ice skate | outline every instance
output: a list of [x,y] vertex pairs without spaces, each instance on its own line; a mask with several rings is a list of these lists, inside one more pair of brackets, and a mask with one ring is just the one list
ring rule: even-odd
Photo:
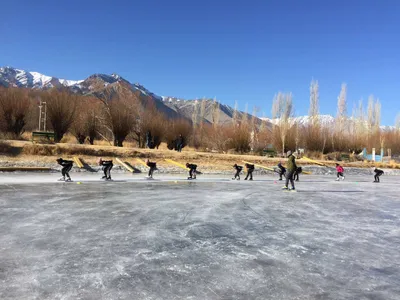
[[65,177],[62,177],[57,180],[59,181],[65,181]]

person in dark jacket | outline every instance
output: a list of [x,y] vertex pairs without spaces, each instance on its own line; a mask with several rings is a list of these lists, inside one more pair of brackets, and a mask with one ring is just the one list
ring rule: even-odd
[[156,162],[150,162],[149,159],[146,159],[146,165],[150,168],[148,174],[148,178],[153,178],[153,173],[155,169],[156,171],[157,166],[156,168]]
[[197,165],[195,164],[186,163],[186,168],[190,169],[189,170],[189,175],[188,179],[196,179],[196,177]]
[[286,169],[282,164],[280,161],[277,166],[278,168],[278,173],[280,177],[279,180],[282,180],[282,176],[285,176],[286,170]]
[[297,167],[296,171],[294,173],[294,177],[293,177],[295,181],[299,181],[299,174],[302,173],[302,167]]
[[184,145],[184,139],[182,135],[183,134],[180,134],[176,142],[176,147],[178,152],[181,152]]
[[379,177],[384,174],[384,171],[376,168],[374,168],[375,175],[374,176],[374,182],[378,183],[380,182],[380,178]]
[[111,160],[102,160],[102,158],[100,158],[99,161],[99,165],[102,166],[102,169],[104,173],[104,176],[100,179],[111,180],[111,170],[113,167],[113,161]]
[[59,158],[58,160],[57,158],[57,163],[63,167],[61,171],[62,175],[62,177],[58,180],[61,181],[71,181],[71,176],[70,178],[69,172],[72,168],[73,164],[73,161],[69,160],[65,160],[61,158]]
[[234,174],[234,178],[231,179],[234,180],[236,180],[234,179],[240,180],[240,172],[241,172],[243,168],[242,166],[239,166],[236,164],[233,166],[236,171],[235,176]]
[[146,136],[146,147],[151,149],[152,147],[152,136],[150,131],[147,131]]
[[288,160],[287,165],[286,179],[286,183],[284,187],[283,188],[284,190],[288,190],[289,189],[288,187],[289,181],[291,184],[291,190],[295,191],[294,179],[293,178],[294,174],[297,169],[297,168],[295,160],[295,156],[291,153],[293,152],[289,150],[287,153]]
[[245,166],[247,170],[247,174],[244,180],[248,180],[249,177],[249,180],[253,180],[253,174],[252,176],[254,169],[255,169],[254,164],[252,164],[246,163]]

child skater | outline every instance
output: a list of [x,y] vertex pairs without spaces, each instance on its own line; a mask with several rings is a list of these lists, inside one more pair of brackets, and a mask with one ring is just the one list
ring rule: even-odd
[[[67,181],[65,182],[71,181],[71,176],[70,178],[69,172],[72,168],[73,164],[73,161],[69,160],[65,160],[61,158],[59,158],[58,160],[57,158],[57,163],[63,167],[61,171],[62,175],[62,177],[58,180],[61,181]],[[67,180],[66,178],[67,176]]]
[[344,173],[344,168],[337,163],[336,162],[337,177],[336,181],[339,181],[340,179],[343,180],[345,179],[345,177],[343,173]]
[[156,166],[156,162],[150,162],[149,159],[146,159],[146,165],[150,168],[148,174],[148,178],[151,179],[153,178],[153,173],[156,169],[157,168]]
[[233,166],[236,171],[235,176],[234,174],[234,178],[231,179],[234,180],[236,180],[234,179],[240,180],[240,172],[241,172],[243,168],[242,166],[239,166],[236,164]]
[[374,181],[375,183],[379,183],[380,182],[380,178],[379,177],[384,174],[384,171],[376,168],[375,166],[374,170],[375,174],[374,177]]
[[192,164],[186,163],[186,168],[190,169],[189,170],[189,175],[188,179],[190,180],[191,179],[196,179],[197,166],[196,164]]
[[100,158],[99,161],[99,165],[102,166],[102,169],[104,173],[104,176],[100,179],[111,180],[111,172],[110,174],[112,167],[113,169],[113,161],[111,160],[102,160],[102,158]]

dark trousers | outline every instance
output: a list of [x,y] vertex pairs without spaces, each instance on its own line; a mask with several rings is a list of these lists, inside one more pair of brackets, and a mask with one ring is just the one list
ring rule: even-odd
[[299,174],[300,173],[296,172],[294,174],[294,179],[295,181],[299,181]]
[[237,170],[234,176],[234,179],[238,178],[239,180],[240,178],[240,172],[242,171],[238,170]]
[[377,173],[376,173],[374,177],[376,182],[380,182],[380,178],[379,178],[383,173],[384,172],[379,172]]
[[285,176],[285,172],[281,171],[278,172],[280,178],[278,179],[281,180],[282,180],[282,176]]
[[147,176],[152,178],[154,170],[157,168],[155,167],[150,167],[148,174],[149,175]]
[[285,185],[287,188],[290,180],[291,186],[294,189],[295,188],[294,183],[293,174],[294,176],[294,171],[287,171],[286,174],[286,183]]
[[189,174],[189,178],[197,179],[196,178],[196,169],[190,169]]
[[342,177],[343,177],[343,173],[341,172],[337,172],[337,178]]
[[253,175],[252,174],[254,170],[252,169],[251,169],[247,171],[247,176],[246,174],[245,180],[247,180],[250,176],[250,180],[253,180]]
[[104,177],[107,179],[111,179],[111,174],[110,174],[112,167],[113,169],[113,164],[111,163],[109,164],[107,164],[103,166]]
[[61,172],[63,177],[68,176],[66,177],[70,178],[69,172],[72,168],[72,164],[67,164],[69,165],[65,165],[62,169]]

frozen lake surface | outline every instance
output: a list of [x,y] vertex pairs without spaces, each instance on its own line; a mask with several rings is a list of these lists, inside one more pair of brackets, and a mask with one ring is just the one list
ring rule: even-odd
[[201,175],[197,181],[178,180],[184,176],[155,176],[160,180],[148,181],[137,175],[116,174],[113,182],[99,182],[99,174],[72,174],[75,182],[67,183],[55,182],[60,174],[3,174],[0,179],[0,299],[386,299],[400,299],[400,200],[399,177],[382,176],[380,185],[372,183],[373,177],[348,176],[344,182],[335,182],[333,176],[301,176],[297,193],[281,191],[282,183],[271,176],[257,176],[253,182],[232,182],[229,177]]

